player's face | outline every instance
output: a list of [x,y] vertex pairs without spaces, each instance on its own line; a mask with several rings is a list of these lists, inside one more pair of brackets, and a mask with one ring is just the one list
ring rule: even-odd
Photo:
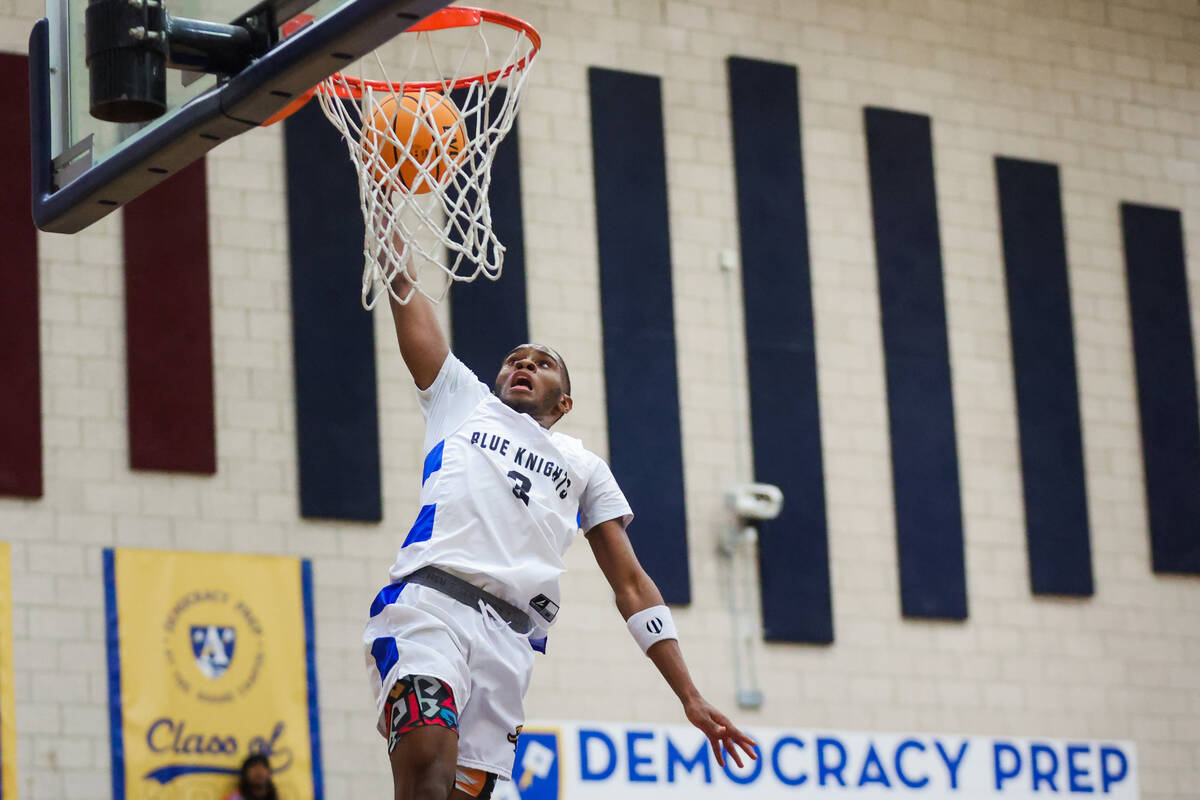
[[535,344],[525,344],[517,347],[507,355],[495,380],[494,391],[501,401],[518,412],[526,413],[538,420],[545,416],[560,416],[570,409],[570,398],[565,394],[562,369],[558,360],[547,347]]

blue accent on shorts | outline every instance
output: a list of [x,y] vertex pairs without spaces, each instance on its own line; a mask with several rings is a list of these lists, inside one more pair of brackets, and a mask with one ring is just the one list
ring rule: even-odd
[[581,511],[577,509],[577,517],[576,521],[577,527],[578,528],[582,527],[581,518]]
[[395,602],[406,584],[407,583],[393,583],[382,588],[376,596],[371,604],[369,616],[372,618],[377,615],[387,606]]
[[543,637],[536,639],[529,639],[531,647],[534,651],[544,654],[546,653],[547,639],[549,637]]
[[435,516],[436,504],[422,506],[417,518],[402,545],[402,549],[414,543],[426,541],[431,538]]
[[445,441],[443,440],[436,444],[427,455],[423,463],[422,486],[426,482],[430,475],[439,470],[442,465],[442,459]]
[[382,637],[374,640],[371,651],[382,681],[386,681],[387,676],[392,667],[398,660],[398,650],[394,639],[390,637]]

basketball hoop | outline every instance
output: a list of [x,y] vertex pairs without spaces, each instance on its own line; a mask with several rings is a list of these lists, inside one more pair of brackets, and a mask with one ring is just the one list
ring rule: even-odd
[[[387,293],[403,304],[413,297],[411,290],[393,287],[398,277],[437,303],[455,282],[470,282],[482,275],[493,281],[501,275],[504,247],[493,232],[488,197],[491,167],[497,147],[512,127],[526,77],[542,42],[533,26],[507,14],[474,8],[447,7],[427,17],[395,40],[403,46],[403,68],[390,76],[377,50],[370,61],[380,74],[378,80],[337,72],[267,122],[272,123],[295,112],[315,94],[325,115],[342,135],[357,173],[365,228],[362,303],[368,311]],[[435,265],[441,272],[437,281],[420,280],[425,265]]]

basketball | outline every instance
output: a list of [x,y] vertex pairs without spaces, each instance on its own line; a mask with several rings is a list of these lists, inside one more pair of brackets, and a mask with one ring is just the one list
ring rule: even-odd
[[375,181],[389,181],[414,194],[423,194],[448,181],[466,145],[466,133],[457,109],[449,97],[433,91],[426,91],[387,96],[378,103],[369,123],[363,127],[363,157],[374,169]]

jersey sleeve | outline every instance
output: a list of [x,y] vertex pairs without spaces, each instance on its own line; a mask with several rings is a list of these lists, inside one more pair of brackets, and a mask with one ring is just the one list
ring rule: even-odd
[[623,527],[627,527],[634,515],[626,498],[606,462],[598,456],[594,456],[594,463],[588,480],[580,499],[580,527],[585,532],[599,524],[614,519],[619,519]]
[[449,353],[433,383],[426,389],[417,391],[419,406],[426,421],[425,452],[429,450],[460,426],[489,392],[488,387],[460,360],[453,353]]

